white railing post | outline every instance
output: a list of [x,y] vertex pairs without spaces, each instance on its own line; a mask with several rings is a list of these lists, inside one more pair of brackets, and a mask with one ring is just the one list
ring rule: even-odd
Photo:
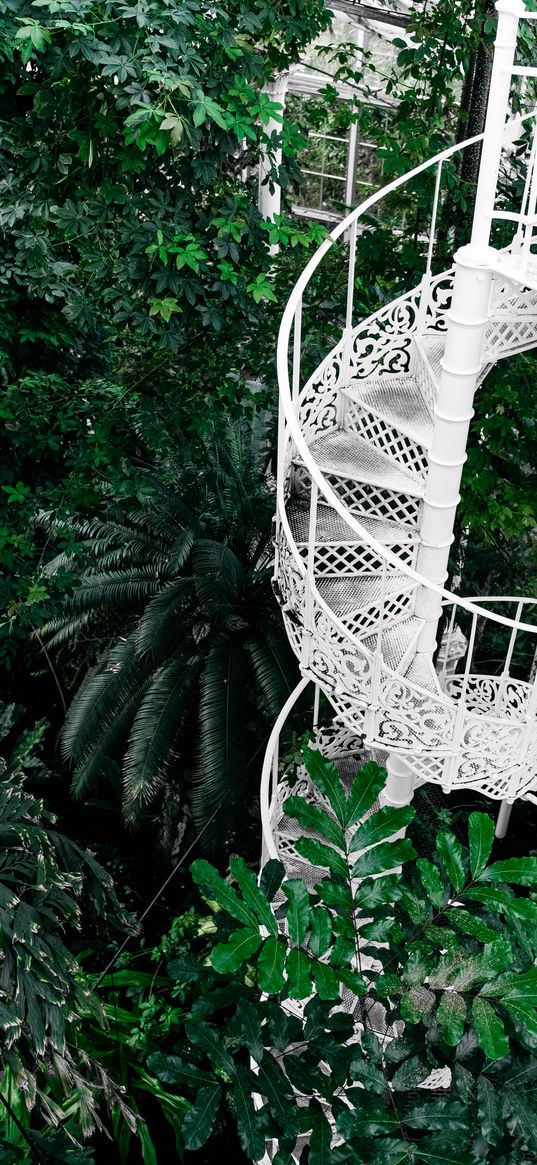
[[317,483],[312,479],[310,494],[310,511],[309,516],[305,602],[301,660],[301,665],[304,669],[309,667],[311,652],[311,644],[314,627],[313,613],[314,609],[314,589],[317,525],[318,489]]
[[298,408],[300,389],[301,365],[302,320],[302,296],[300,296],[296,309],[294,317],[293,340],[292,381],[292,398],[295,408],[298,414]]
[[495,703],[495,708],[498,712],[501,708],[506,688],[507,682],[510,677],[510,667],[514,650],[523,608],[523,602],[518,602],[515,617],[515,624],[512,629],[508,647],[497,691]]
[[426,268],[420,284],[420,297],[417,320],[416,335],[420,340],[425,329],[430,290],[432,265],[436,233],[436,225],[440,192],[443,161],[441,159],[437,164],[432,208],[427,251]]
[[[353,332],[354,283],[355,279],[356,261],[357,227],[357,221],[354,220],[348,233],[349,243],[349,257],[347,287],[346,312],[344,334],[344,342],[339,383],[339,389],[347,387],[349,382]],[[341,424],[343,419],[342,411],[344,406],[344,400],[340,391],[338,397],[338,423]]]

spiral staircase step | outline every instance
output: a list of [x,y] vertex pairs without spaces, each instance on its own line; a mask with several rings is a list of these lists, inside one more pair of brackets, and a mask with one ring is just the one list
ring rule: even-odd
[[421,392],[413,376],[379,378],[351,382],[348,388],[342,390],[342,395],[350,402],[361,407],[367,413],[379,418],[389,426],[406,435],[426,449],[430,447],[433,429],[433,424]]
[[417,588],[414,580],[403,573],[393,572],[384,577],[380,574],[338,578],[318,578],[317,589],[321,597],[337,616],[345,620],[350,618],[360,611],[367,610],[371,607],[377,608],[381,605],[384,594],[387,600],[396,596],[410,595]]
[[430,658],[423,654],[418,653],[414,657],[405,673],[405,678],[412,683],[428,690],[436,696],[440,696],[445,702],[445,696],[440,687],[436,672]]
[[[321,472],[339,478],[361,482],[392,491],[397,491],[418,498],[423,496],[425,485],[423,477],[408,472],[398,467],[390,457],[378,451],[364,440],[349,432],[338,430],[320,438],[310,446],[310,452]],[[298,457],[296,463],[301,463]]]
[[[395,672],[399,671],[404,672],[407,665],[409,653],[414,651],[417,638],[425,621],[414,616],[410,616],[401,622],[383,630],[381,641],[382,656],[386,666]],[[375,633],[363,639],[363,646],[373,653],[377,645],[377,634]]]
[[446,340],[446,333],[432,332],[434,333],[425,333],[422,337],[420,343],[425,356],[431,369],[434,378],[439,384],[441,375],[441,362],[444,355]]
[[[319,504],[317,514],[316,539],[318,544],[340,546],[344,544],[360,543],[360,538],[331,506]],[[396,522],[384,521],[363,516],[359,518],[360,523],[370,535],[387,546],[406,544],[416,544],[419,539],[416,531],[400,525]],[[292,533],[298,547],[306,546],[308,542],[310,513],[309,502],[293,498],[287,507],[287,515]]]

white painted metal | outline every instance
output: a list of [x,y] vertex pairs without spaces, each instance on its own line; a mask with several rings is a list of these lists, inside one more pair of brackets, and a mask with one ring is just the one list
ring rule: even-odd
[[[436,222],[443,162],[483,137],[452,147],[370,197],[331,232],[300,276],[284,313],[278,347],[280,413],[275,584],[290,641],[299,658],[304,678],[295,696],[310,678],[328,698],[349,752],[363,748],[387,762],[389,777],[385,797],[394,805],[410,799],[413,787],[431,780],[445,788],[474,788],[503,803],[537,792],[537,681],[533,673],[513,675],[513,660],[521,636],[532,636],[531,660],[537,647],[536,601],[516,597],[465,599],[444,589],[474,394],[489,367],[500,357],[537,346],[537,275],[532,283],[521,248],[534,224],[537,174],[532,150],[529,176],[512,247],[498,254],[489,245],[502,140],[510,146],[524,119],[535,121],[536,111],[505,125],[518,19],[525,13],[519,0],[500,0],[493,93],[487,119],[472,241],[455,255],[455,269],[433,275]],[[436,166],[432,218],[422,283],[363,321],[354,325],[353,301],[362,215],[413,177]],[[305,384],[301,377],[301,304],[310,279],[336,240],[349,240],[346,320],[340,338]],[[293,855],[282,806],[286,792],[277,786],[273,757],[294,693],[276,724],[267,753],[262,784],[264,853]],[[483,675],[474,669],[474,643],[492,627],[505,637],[500,675]],[[447,631],[439,655],[439,677],[433,666],[441,614],[447,619]],[[290,335],[294,325],[292,389],[289,380]]]

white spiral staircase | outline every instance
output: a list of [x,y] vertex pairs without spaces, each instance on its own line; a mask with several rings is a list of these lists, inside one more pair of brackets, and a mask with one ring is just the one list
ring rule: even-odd
[[[519,597],[466,599],[444,589],[475,390],[496,360],[537,346],[537,258],[532,251],[537,214],[537,134],[527,149],[527,176],[520,210],[506,210],[497,192],[499,169],[508,167],[513,145],[525,126],[534,129],[536,111],[508,122],[512,76],[537,74],[514,63],[519,20],[536,20],[518,0],[501,0],[491,91],[485,133],[440,154],[378,192],[349,215],[323,243],[298,280],[283,316],[278,353],[280,412],[275,581],[289,639],[299,659],[303,678],[279,716],[268,746],[262,779],[261,802],[265,856],[280,856],[293,867],[293,826],[283,811],[288,788],[279,773],[279,739],[291,709],[310,680],[314,685],[316,723],[321,691],[333,710],[333,723],[319,739],[329,754],[344,760],[363,751],[388,765],[385,801],[406,804],[417,785],[432,781],[444,789],[471,788],[503,803],[500,830],[504,830],[511,802],[537,791],[537,705],[535,600]],[[434,167],[436,178],[424,277],[418,285],[361,323],[354,324],[353,296],[359,265],[360,221],[373,207],[413,178]],[[348,252],[347,321],[336,344],[304,384],[301,362],[309,280],[339,238]],[[471,243],[455,255],[452,269],[435,274],[435,233],[444,162],[483,139],[483,146]],[[503,660],[490,676],[476,666],[476,648],[491,631]],[[495,221],[513,222],[514,238],[500,251],[489,246]]]

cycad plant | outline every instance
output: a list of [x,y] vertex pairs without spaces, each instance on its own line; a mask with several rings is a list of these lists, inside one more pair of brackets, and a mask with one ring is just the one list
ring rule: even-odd
[[[263,742],[260,722],[265,714],[275,717],[295,681],[294,669],[271,590],[271,524],[274,501],[265,481],[266,445],[256,428],[242,424],[206,444],[203,470],[191,470],[182,490],[156,482],[143,504],[135,509],[118,509],[104,518],[76,524],[87,567],[72,593],[64,600],[60,614],[43,631],[51,648],[78,642],[90,627],[105,646],[86,676],[69,709],[63,735],[64,755],[74,763],[73,791],[82,798],[110,771],[111,762],[122,764],[124,817],[133,824],[161,790],[180,787],[189,797],[196,826],[203,827],[218,812],[205,840],[228,837],[232,822],[244,807],[249,787],[255,788]],[[53,575],[66,568],[66,556],[60,555],[48,566]]]

